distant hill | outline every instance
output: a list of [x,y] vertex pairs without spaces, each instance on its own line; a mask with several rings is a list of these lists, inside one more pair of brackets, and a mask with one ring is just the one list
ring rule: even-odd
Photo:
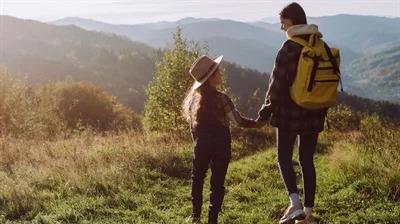
[[[4,28],[1,32],[2,42],[5,46],[0,55],[0,66],[8,69],[12,74],[16,74],[32,85],[69,79],[77,81],[81,80],[88,81],[100,86],[117,97],[123,103],[132,107],[138,112],[142,111],[145,98],[145,88],[153,77],[156,61],[160,59],[162,52],[154,49],[142,43],[132,41],[114,34],[84,30],[75,26],[56,26],[29,20],[23,20],[2,15],[1,19]],[[238,65],[223,61],[227,71],[228,86],[232,86],[232,94],[238,97],[238,107],[246,112],[251,111],[248,106],[260,107],[263,98],[261,89],[265,92],[268,80],[268,76],[257,71],[242,68]],[[259,98],[250,98],[256,89],[258,89]]]
[[245,23],[231,20],[191,18],[190,17],[173,22],[163,22],[143,24],[133,25],[125,25],[111,24],[80,18],[67,18],[58,20],[51,23],[57,25],[75,25],[88,30],[91,30],[115,33],[129,37],[131,39],[147,43],[155,47],[166,47],[171,40],[171,35],[179,26],[187,38],[193,40],[203,40],[208,38],[217,36],[240,40],[250,40],[260,42],[272,46],[279,45],[283,39],[284,35],[279,32],[269,32],[262,28]]
[[280,18],[277,16],[273,17],[265,17],[260,19],[259,21],[272,24],[277,23],[281,22],[280,21]]
[[222,54],[229,60],[234,61],[245,67],[249,67],[264,72],[272,71],[273,61],[277,51],[284,39],[284,34],[279,31],[272,31],[245,23],[230,20],[212,19],[187,18],[174,22],[164,22],[134,25],[116,25],[98,22],[91,20],[76,18],[66,18],[51,23],[58,25],[68,25],[72,24],[88,30],[108,32],[126,36],[132,40],[144,42],[154,47],[164,48],[171,44],[171,34],[176,31],[177,27],[180,27],[185,38],[196,41],[198,41],[202,44],[207,43],[210,47],[210,52],[214,54]]
[[[145,99],[144,89],[153,77],[156,61],[160,59],[162,52],[142,43],[132,41],[127,38],[108,33],[87,31],[75,26],[54,26],[30,20],[23,20],[6,16],[1,17],[4,28],[1,33],[3,47],[0,56],[0,67],[5,67],[12,72],[27,80],[31,84],[35,84],[68,79],[89,81],[98,85],[117,97],[121,102],[132,107],[138,112],[142,110]],[[374,97],[374,94],[383,93],[385,97],[375,99],[388,99],[386,97],[398,96],[398,73],[399,49],[397,44],[387,44],[387,45],[371,49],[368,55],[354,62],[350,70],[344,70],[345,78],[344,83],[346,91],[355,90],[358,84],[364,91],[358,93],[365,97]],[[237,104],[240,110],[254,117],[257,111],[263,102],[268,83],[268,74],[251,69],[241,67],[240,63],[231,63],[228,56],[226,61],[221,65],[226,68],[227,82],[232,94],[237,97]],[[235,45],[239,48],[251,49],[262,57],[268,57],[264,52],[264,46],[257,50],[258,44],[248,42],[246,46],[237,40],[217,36],[210,38],[209,47],[220,47],[221,51],[228,53],[231,45]],[[243,50],[241,56],[248,59],[247,63],[253,63],[250,51]],[[382,70],[373,70],[382,75],[376,77],[368,72],[374,69],[370,68],[382,68]],[[347,102],[361,102],[358,98],[349,95]],[[393,92],[383,92],[379,89],[390,91],[393,86]],[[167,25],[159,23],[160,27]],[[368,82],[362,82],[365,78]],[[227,44],[217,44],[222,42]]]
[[369,49],[378,45],[389,43],[400,39],[400,18],[392,18],[373,16],[351,15],[342,14],[340,15],[309,18],[309,23],[317,24],[322,32],[326,37],[327,40],[336,45],[345,47],[357,53],[366,53]]
[[344,81],[348,83],[351,92],[357,95],[379,100],[388,100],[400,103],[400,42],[396,45],[391,44],[385,47],[379,49],[377,48],[370,52],[366,55],[352,62],[345,70],[344,76]]
[[[308,18],[308,23],[310,23],[318,25],[320,30],[324,35],[325,40],[333,44],[342,48],[345,48],[359,54],[365,53],[378,45],[383,45],[400,39],[400,18],[391,18],[375,16],[352,15],[340,14],[340,15],[317,17],[312,17]],[[280,26],[279,22],[274,23],[266,22],[263,20],[251,23],[251,25],[263,28],[272,31],[280,31]]]
[[356,111],[365,113],[370,114],[375,113],[385,120],[392,122],[395,125],[400,125],[400,117],[398,116],[400,113],[400,104],[398,104],[386,101],[379,101],[353,95],[343,92],[344,93],[339,93],[338,98],[338,103],[349,106],[352,109]]
[[[175,31],[178,26],[182,28],[184,36],[191,40],[199,41],[202,43],[209,43],[210,47],[210,52],[216,54],[224,54],[227,59],[234,61],[245,67],[256,69],[265,72],[271,71],[273,64],[273,60],[279,47],[285,39],[284,33],[280,29],[280,25],[277,19],[270,18],[266,18],[259,21],[246,23],[229,20],[192,18],[190,17],[174,22],[163,22],[133,25],[125,25],[111,24],[80,18],[68,18],[57,20],[52,24],[61,25],[68,25],[72,24],[88,30],[108,32],[126,36],[135,41],[140,41],[155,47],[165,48],[171,41],[171,34]],[[318,17],[311,17],[308,22],[317,24],[324,35],[324,39],[333,46],[341,49],[343,66],[347,66],[350,62],[366,53],[369,49],[380,45],[384,45],[400,39],[400,18],[391,18],[372,16],[349,15],[341,14],[341,15]]]
[[275,59],[275,54],[277,50],[273,47],[263,44],[259,42],[247,41],[238,40],[230,38],[217,36],[201,40],[199,41],[206,45],[213,54],[222,54],[227,61],[236,62],[243,67],[255,69],[259,71],[265,71],[270,72],[272,68],[273,63]]
[[68,79],[77,80],[85,80],[95,83],[119,98],[122,102],[133,107],[137,111],[141,110],[145,98],[144,88],[152,77],[155,66],[155,50],[144,43],[133,42],[128,39],[113,34],[87,31],[75,26],[56,26],[29,20],[23,20],[7,16],[1,16],[2,27],[1,32],[1,38],[2,50],[0,56],[0,67],[5,67],[13,73],[23,77],[28,83],[33,84],[64,80]]

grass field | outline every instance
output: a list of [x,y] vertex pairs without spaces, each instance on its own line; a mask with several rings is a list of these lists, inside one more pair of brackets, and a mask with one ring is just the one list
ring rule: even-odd
[[[173,136],[164,134],[133,132],[114,134],[97,134],[90,131],[84,131],[70,138],[41,141],[10,138],[0,138],[0,211],[2,223],[133,223],[137,224],[164,223],[182,223],[191,211],[190,195],[191,145],[190,136]],[[369,153],[367,145],[357,144],[363,139],[364,133],[352,131],[347,133],[325,132],[321,134],[316,157],[317,177],[317,192],[315,212],[321,223],[361,223],[371,224],[384,223],[399,223],[400,217],[399,189],[400,175],[398,163],[392,164],[395,158],[390,156],[393,161],[384,160],[389,153]],[[262,131],[250,130],[238,130],[233,133],[233,159],[230,165],[226,182],[227,190],[221,222],[230,224],[255,223],[277,223],[288,201],[278,169],[274,144],[274,130],[266,129]],[[205,221],[208,202],[209,186],[207,181],[203,216]],[[300,170],[295,159],[300,190],[301,186]],[[385,139],[392,145],[399,139]]]

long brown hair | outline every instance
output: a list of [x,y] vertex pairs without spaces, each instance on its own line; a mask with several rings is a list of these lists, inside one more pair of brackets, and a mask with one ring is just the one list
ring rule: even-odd
[[[198,88],[194,90],[192,89],[189,90],[182,104],[182,113],[185,119],[193,124],[197,124],[199,122],[200,118],[200,113],[203,113],[205,108],[205,99],[207,96],[207,94],[211,93],[214,88],[209,84],[209,80],[211,80],[212,79],[214,75],[210,77],[208,81]],[[211,108],[206,108],[209,109]]]

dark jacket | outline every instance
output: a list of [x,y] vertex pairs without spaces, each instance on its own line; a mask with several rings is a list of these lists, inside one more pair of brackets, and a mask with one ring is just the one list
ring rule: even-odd
[[[299,57],[303,46],[292,41],[287,40],[278,52],[273,70],[270,77],[269,86],[266,96],[265,102],[259,112],[259,120],[270,121],[271,125],[280,129],[298,133],[321,132],[324,128],[324,122],[327,110],[325,109],[312,110],[303,108],[295,104],[290,97],[289,89],[293,82],[296,74]],[[307,35],[302,37],[307,38]]]

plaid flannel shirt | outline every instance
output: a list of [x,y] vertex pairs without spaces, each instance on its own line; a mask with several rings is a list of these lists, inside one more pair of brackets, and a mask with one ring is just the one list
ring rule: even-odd
[[[231,122],[238,126],[248,128],[256,127],[257,121],[251,119],[244,116],[236,109],[234,104],[230,98],[230,97],[214,88],[211,90],[213,93],[213,97],[209,99],[214,101],[212,105],[216,108],[209,108],[209,110],[215,110],[213,111],[208,111],[209,113],[204,117],[207,118],[203,121],[206,126],[212,126],[216,124],[212,122],[216,122],[222,125],[227,128],[229,128]],[[191,104],[193,105],[193,102],[201,101],[199,97],[194,97]],[[194,127],[198,124],[192,122],[191,126]]]
[[243,116],[235,107],[231,99],[225,94],[221,92],[217,91],[217,104],[216,104],[220,111],[223,111],[224,116],[221,119],[221,124],[222,122],[225,126],[229,127],[230,121],[234,122],[237,126],[248,128],[254,127],[256,125],[256,121]]
[[303,108],[294,103],[290,96],[289,89],[294,80],[296,74],[299,57],[303,46],[292,41],[287,40],[278,52],[272,73],[269,82],[269,88],[267,92],[265,102],[259,112],[259,120],[267,121],[269,120],[272,126],[285,130],[298,133],[321,132],[324,128],[324,123],[327,109],[312,110]]

